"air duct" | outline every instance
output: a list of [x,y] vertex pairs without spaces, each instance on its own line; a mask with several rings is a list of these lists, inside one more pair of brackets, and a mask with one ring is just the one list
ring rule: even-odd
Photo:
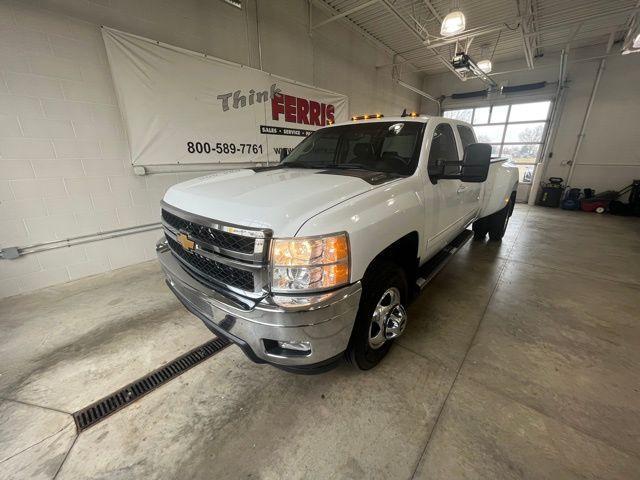
[[541,89],[547,86],[547,82],[546,81],[534,83],[509,86],[502,86],[501,92],[504,94],[516,93],[531,90]]
[[454,93],[451,95],[451,99],[455,100],[460,99],[477,98],[482,97],[482,98],[486,98],[488,94],[488,89],[477,91],[476,91],[460,93]]

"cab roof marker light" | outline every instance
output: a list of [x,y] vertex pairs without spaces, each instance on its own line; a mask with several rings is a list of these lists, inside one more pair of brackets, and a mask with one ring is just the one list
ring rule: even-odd
[[383,118],[384,116],[383,114],[378,113],[374,114],[367,114],[350,117],[352,121],[361,120],[366,120],[374,118]]

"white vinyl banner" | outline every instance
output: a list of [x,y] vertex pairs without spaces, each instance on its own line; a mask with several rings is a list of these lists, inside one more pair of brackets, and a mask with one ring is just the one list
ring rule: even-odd
[[104,27],[102,32],[120,108],[123,114],[131,151],[132,164],[145,166],[180,164],[245,163],[277,163],[282,148],[292,148],[313,131],[328,124],[348,120],[348,100],[346,96],[291,81],[262,71]]

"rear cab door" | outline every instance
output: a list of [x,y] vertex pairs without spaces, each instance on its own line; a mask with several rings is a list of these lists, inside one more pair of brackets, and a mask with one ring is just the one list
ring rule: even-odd
[[[458,189],[460,205],[460,215],[465,226],[469,224],[476,216],[480,208],[481,204],[482,183],[478,183],[460,182]],[[464,155],[464,149],[469,145],[476,142],[475,134],[473,130],[470,126],[463,124],[455,124],[455,131],[458,143],[458,149],[461,162]]]

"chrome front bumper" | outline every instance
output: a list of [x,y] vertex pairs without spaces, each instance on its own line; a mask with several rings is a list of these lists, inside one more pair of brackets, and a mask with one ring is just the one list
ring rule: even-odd
[[[247,356],[258,363],[269,363],[293,370],[320,367],[338,357],[347,347],[360,301],[361,283],[357,282],[324,296],[321,301],[308,306],[285,307],[277,305],[269,297],[256,301],[211,288],[201,283],[189,274],[166,246],[165,240],[161,239],[155,248],[169,287],[187,309],[202,320],[208,328],[218,335],[226,337],[240,346]],[[272,347],[277,341],[306,342],[310,347],[310,352],[294,352]]]

